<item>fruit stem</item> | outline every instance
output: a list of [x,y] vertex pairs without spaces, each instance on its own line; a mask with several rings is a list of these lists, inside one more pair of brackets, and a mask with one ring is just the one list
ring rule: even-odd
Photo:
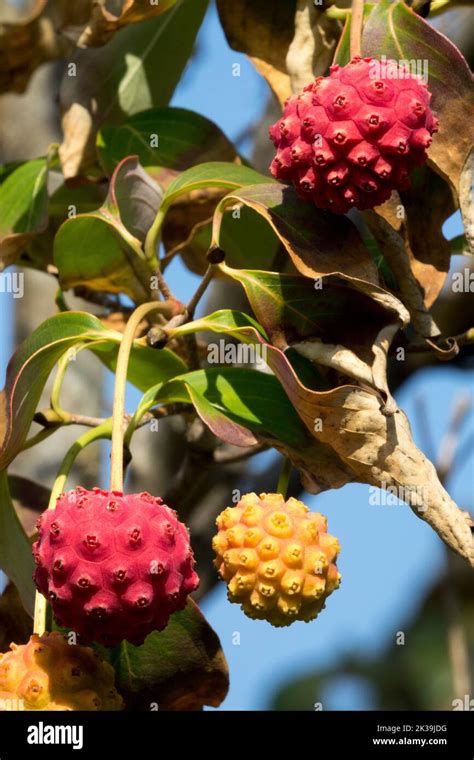
[[292,464],[290,460],[285,457],[282,465],[278,481],[277,488],[277,493],[281,493],[285,499],[286,499],[291,471],[292,469]]
[[364,13],[364,0],[352,0],[352,12],[350,30],[350,53],[351,59],[357,56],[361,56],[362,46],[361,42],[362,36]]
[[[71,447],[63,459],[51,492],[48,509],[54,509],[58,496],[62,493],[70,471],[78,455],[88,444],[100,439],[110,438],[112,431],[112,419],[110,418],[102,424],[89,430],[79,437]],[[35,595],[34,622],[33,632],[41,636],[46,631],[46,621],[47,599],[37,591]]]
[[115,378],[115,384],[113,408],[111,464],[110,491],[123,491],[123,453],[124,431],[125,398],[128,366],[130,354],[135,334],[140,323],[151,311],[158,310],[169,313],[170,306],[165,301],[145,303],[137,307],[128,320],[119,348]]

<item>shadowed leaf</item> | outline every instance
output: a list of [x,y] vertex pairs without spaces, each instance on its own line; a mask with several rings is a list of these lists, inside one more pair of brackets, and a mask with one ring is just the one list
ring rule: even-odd
[[291,95],[291,86],[286,67],[286,57],[294,32],[294,18],[296,7],[296,0],[274,0],[270,3],[266,0],[234,0],[231,4],[226,0],[216,0],[221,22],[229,44],[232,48],[247,54],[255,65],[257,69],[267,80],[281,102]]
[[35,590],[32,575],[35,567],[29,539],[24,530],[16,513],[10,496],[7,471],[3,470],[0,474],[0,567],[17,588],[23,605],[29,614],[33,614]]
[[[425,305],[429,308],[435,301],[442,289],[449,271],[452,249],[451,243],[444,237],[442,229],[444,222],[456,210],[448,183],[427,165],[413,174],[411,187],[399,195],[394,194],[391,199],[377,209],[378,213],[386,219],[403,237],[410,260],[411,269],[423,291]],[[401,202],[404,209],[403,219],[396,213]]]
[[26,643],[31,635],[33,626],[32,619],[25,610],[17,590],[13,583],[9,583],[0,598],[0,654],[8,650],[10,643],[14,642],[18,644]]
[[[311,204],[302,202],[293,188],[277,183],[269,183],[250,186],[233,192],[225,197],[219,207],[219,214],[228,206],[242,203],[262,215],[274,230],[287,250],[296,268],[307,277],[317,278],[323,275],[336,273],[348,280],[363,280],[369,283],[378,284],[377,268],[369,252],[363,243],[355,227],[347,217],[337,218],[337,226],[334,225],[334,214],[317,209]],[[215,219],[216,245],[218,242],[219,218]]]
[[146,709],[171,710],[200,710],[205,705],[218,707],[227,694],[229,680],[227,663],[218,638],[195,603],[189,599],[185,609],[172,615],[169,624],[163,631],[150,634],[141,647],[135,647],[125,641],[115,650],[101,650],[115,668],[117,688],[134,709]]
[[48,163],[46,158],[39,158],[25,163],[10,173],[0,187],[0,269],[13,263],[32,239],[39,233],[46,229],[48,221],[48,195],[47,191]]
[[[194,112],[185,109],[169,107],[170,108],[154,108],[132,116],[119,126],[104,126],[98,135],[97,146],[99,157],[106,171],[111,173],[122,159],[131,154],[136,154],[142,166],[152,169],[163,168],[182,171],[196,163],[232,161],[237,155],[232,144],[212,121]],[[194,176],[202,175],[206,171],[197,166],[192,171]],[[178,186],[186,181],[178,178]],[[247,169],[248,174],[254,170]],[[232,171],[229,166],[226,171]]]

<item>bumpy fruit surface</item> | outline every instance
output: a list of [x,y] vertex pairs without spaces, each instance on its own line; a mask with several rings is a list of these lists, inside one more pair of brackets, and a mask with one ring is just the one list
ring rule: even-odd
[[311,621],[324,608],[326,599],[341,583],[335,562],[340,548],[337,539],[327,533],[327,520],[320,513],[311,513],[303,503],[293,498],[285,500],[281,494],[244,495],[236,506],[225,509],[216,520],[218,532],[213,541],[213,548],[217,555],[215,564],[221,576],[228,583],[228,597],[231,602],[240,603],[244,612],[251,618],[266,620],[274,626],[287,626],[296,620]]
[[38,590],[50,600],[57,623],[78,633],[82,642],[96,641],[107,646],[114,646],[124,639],[139,646],[150,632],[165,628],[171,614],[184,608],[188,594],[195,590],[199,581],[194,569],[194,560],[186,527],[179,521],[175,512],[148,493],[126,495],[94,488],[91,492],[80,487],[59,497],[55,509],[46,511],[38,522],[39,540],[32,546],[37,567],[34,577]]
[[10,644],[10,651],[0,655],[0,710],[104,710],[113,711],[123,709],[123,700],[114,687],[114,671],[111,665],[102,661],[92,649],[77,645],[69,645],[63,635],[57,631],[40,636],[33,634],[26,645]]
[[433,132],[437,131],[438,123],[429,107],[431,95],[423,81],[392,60],[382,63],[373,59],[356,57],[344,67],[332,65],[329,77],[317,77],[302,93],[287,100],[282,118],[269,128],[269,133],[277,152],[270,169],[275,178],[293,183],[299,195],[319,207],[343,214],[353,207],[368,209],[385,202],[394,190],[404,190],[410,185],[409,172],[426,161],[426,149],[430,146]]

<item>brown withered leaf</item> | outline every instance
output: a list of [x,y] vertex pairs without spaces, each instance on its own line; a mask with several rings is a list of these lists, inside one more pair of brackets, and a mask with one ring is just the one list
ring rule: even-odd
[[69,56],[76,47],[103,46],[123,27],[161,14],[170,8],[177,0],[163,0],[155,5],[146,0],[122,0],[119,13],[112,13],[107,7],[107,0],[48,0],[37,0],[28,6],[25,13],[12,13],[11,6],[0,8],[0,92],[14,91],[21,92],[25,90],[31,75],[38,66],[47,61]]
[[286,56],[286,65],[290,78],[293,93],[299,93],[315,76],[324,75],[331,64],[336,45],[340,35],[340,30],[337,22],[326,15],[324,8],[317,7],[313,0],[297,0],[295,19],[295,33]]
[[401,299],[410,313],[411,320],[415,329],[421,337],[432,340],[437,340],[441,333],[431,313],[425,304],[421,287],[416,279],[411,266],[411,261],[403,238],[385,218],[374,210],[364,211],[364,217],[378,246],[396,279]]
[[[448,546],[474,566],[474,550],[472,538],[473,521],[471,517],[457,506],[443,487],[434,466],[415,445],[407,416],[398,408],[391,414],[385,414],[378,393],[353,386],[342,386],[326,392],[313,391],[303,385],[283,354],[272,347],[267,361],[279,378],[299,415],[318,440],[329,445],[352,471],[357,481],[386,489],[395,487],[400,498],[410,506],[416,515],[427,522]],[[315,420],[321,420],[321,427],[315,427]]]
[[[427,165],[413,175],[411,188],[399,194],[394,193],[391,199],[377,209],[377,213],[384,217],[403,238],[409,258],[412,271],[422,290],[425,305],[428,309],[435,301],[442,289],[449,271],[451,255],[451,245],[443,235],[442,228],[445,221],[456,209],[451,189],[446,181]],[[402,206],[405,213],[397,213]]]
[[281,103],[291,94],[291,85],[286,66],[286,56],[294,34],[294,18],[297,0],[274,0],[270,3],[266,0],[235,0],[231,3],[226,0],[216,0],[221,22],[229,44],[232,48],[248,55],[258,70],[266,79]]
[[464,225],[465,235],[468,245],[470,254],[474,254],[474,195],[473,191],[474,179],[474,149],[472,149],[466,161],[461,174],[459,192],[460,208]]

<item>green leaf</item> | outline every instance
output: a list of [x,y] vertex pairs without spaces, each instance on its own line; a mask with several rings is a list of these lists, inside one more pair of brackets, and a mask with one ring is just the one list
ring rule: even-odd
[[106,191],[104,188],[104,183],[91,182],[73,186],[62,183],[49,198],[48,211],[50,217],[55,217],[62,222],[72,214],[70,213],[79,214],[94,211],[101,206],[105,199]]
[[212,187],[231,189],[263,183],[268,183],[272,181],[270,177],[263,175],[251,168],[233,163],[219,161],[202,163],[183,172],[169,184],[163,199],[163,203],[166,208],[181,195],[201,188]]
[[[163,240],[168,254],[180,251],[184,261],[190,270],[202,275],[208,265],[205,256],[211,243],[212,225],[206,218],[210,219],[218,199],[206,204],[200,218],[196,219],[183,207],[174,205],[185,194],[201,189],[213,187],[228,190],[236,189],[249,185],[272,182],[271,178],[265,176],[248,167],[227,162],[210,162],[195,166],[183,172],[169,184],[164,196],[161,211],[162,216],[167,215],[163,225]],[[227,261],[234,267],[244,266],[250,260],[256,265],[264,268],[272,264],[279,246],[278,239],[262,218],[244,206],[237,216],[226,214],[222,223],[221,243],[226,252]]]
[[29,613],[33,615],[35,590],[32,576],[34,569],[34,562],[31,549],[31,543],[22,526],[13,506],[9,490],[7,471],[0,471],[0,567],[17,588],[24,606]]
[[[226,366],[199,370],[177,377],[161,388],[155,399],[161,403],[192,401],[198,413],[215,434],[223,440],[241,446],[253,445],[256,441],[250,432],[260,435],[296,449],[308,442],[308,434],[277,378],[270,374],[253,369]],[[213,417],[208,407],[203,404],[204,398],[221,417]],[[222,416],[235,423],[236,427],[226,426]]]
[[[54,316],[42,323],[21,345],[9,362],[5,386],[0,395],[0,469],[5,469],[21,449],[24,443],[43,389],[50,372],[64,353],[78,344],[87,343],[109,367],[115,365],[117,349],[122,337],[121,333],[106,329],[99,319],[90,314],[79,312],[65,312]],[[186,367],[179,358],[169,350],[158,352],[135,342],[130,361],[130,380],[144,390],[160,381],[182,372]]]
[[[200,331],[211,331],[231,335],[240,339],[241,335],[245,339],[246,332],[244,332],[247,328],[266,339],[265,330],[251,317],[237,310],[223,309],[198,319],[185,323],[177,328],[170,328],[167,331],[170,336],[190,334]],[[249,337],[247,342],[252,342],[253,338]]]
[[46,228],[48,219],[48,197],[47,190],[48,162],[47,158],[39,158],[22,164],[7,177],[0,187],[0,261],[5,265],[11,264],[35,235]]
[[99,157],[106,171],[110,173],[123,158],[135,153],[144,168],[157,168],[161,167],[181,171],[196,163],[215,160],[232,161],[236,155],[233,145],[213,122],[194,112],[184,109],[167,107],[169,108],[155,108],[134,115],[118,126],[104,126],[98,134],[97,147]]
[[138,254],[138,246],[131,245],[129,240],[124,237],[118,225],[106,218],[99,212],[74,217],[67,221],[60,227],[54,242],[54,261],[59,271],[60,284],[63,290],[68,290],[77,286],[86,286],[93,290],[110,293],[123,293],[135,301],[147,300],[148,293],[145,282],[150,281],[151,271]]
[[116,650],[101,650],[116,670],[116,685],[126,701],[136,709],[150,710],[155,703],[158,710],[199,710],[205,705],[218,707],[227,694],[229,680],[227,663],[218,638],[195,603],[190,598],[185,609],[172,615],[167,627],[163,631],[150,634],[142,646],[136,647],[124,641]]
[[149,295],[151,277],[155,269],[154,262],[147,263],[141,245],[160,205],[162,194],[161,190],[138,164],[136,157],[132,156],[120,162],[112,177],[108,195],[105,202],[97,211],[75,216],[63,223],[56,236],[54,246],[54,260],[59,272],[61,287],[65,290],[82,285],[99,292],[124,293],[135,301],[146,300]]
[[[362,38],[362,55],[380,58],[383,54],[387,59],[428,62],[428,86],[433,95],[431,106],[439,120],[439,132],[434,135],[433,143],[428,152],[429,158],[444,177],[448,179],[458,193],[461,171],[474,140],[474,122],[472,118],[473,98],[472,76],[468,65],[462,55],[449,39],[439,32],[434,27],[399,0],[381,0],[376,4],[367,4],[364,28]],[[334,61],[344,66],[349,60],[350,18],[348,18]]]

